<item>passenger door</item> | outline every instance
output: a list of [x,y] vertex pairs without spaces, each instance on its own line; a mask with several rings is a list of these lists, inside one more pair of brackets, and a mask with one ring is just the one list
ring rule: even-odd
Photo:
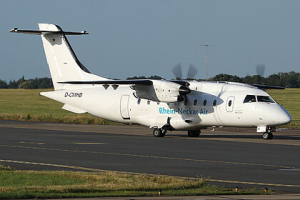
[[129,95],[124,95],[121,97],[120,108],[120,112],[123,119],[130,119],[129,110]]

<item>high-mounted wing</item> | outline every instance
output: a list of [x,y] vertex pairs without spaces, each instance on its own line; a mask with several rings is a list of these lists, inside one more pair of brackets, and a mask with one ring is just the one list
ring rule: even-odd
[[189,94],[191,91],[189,87],[188,88],[189,83],[184,81],[176,81],[158,80],[154,80],[143,79],[139,80],[118,80],[84,81],[71,81],[57,82],[60,84],[81,84],[102,85],[107,90],[110,85],[116,90],[119,85],[131,85],[135,91],[134,95],[138,98],[142,98],[160,102],[175,102],[182,101],[185,95]]
[[277,86],[271,86],[256,84],[251,84],[254,86],[261,89],[285,89],[285,87]]
[[150,80],[140,79],[142,80],[113,80],[95,81],[73,81],[59,82],[57,83],[64,84],[91,84],[108,85],[153,85],[153,82]]

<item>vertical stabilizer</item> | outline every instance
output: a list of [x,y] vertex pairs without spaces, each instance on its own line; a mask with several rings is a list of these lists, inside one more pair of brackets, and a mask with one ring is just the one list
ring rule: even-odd
[[87,34],[85,31],[81,32],[64,32],[58,25],[41,23],[39,24],[39,30],[24,30],[12,29],[11,32],[41,35],[42,40],[46,57],[49,67],[55,91],[56,90],[67,89],[76,87],[80,87],[73,85],[60,83],[60,82],[75,81],[85,81],[108,80],[90,73],[83,65],[78,59],[68,41],[66,35],[78,35]]

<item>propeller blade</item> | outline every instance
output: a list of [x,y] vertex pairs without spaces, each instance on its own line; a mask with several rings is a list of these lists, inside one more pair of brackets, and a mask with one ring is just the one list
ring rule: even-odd
[[198,71],[196,67],[192,64],[190,64],[189,67],[187,75],[187,79],[194,79],[194,78],[196,75]]
[[266,66],[262,64],[258,64],[260,65],[256,65],[256,74],[262,77],[264,77],[265,70]]
[[174,75],[176,78],[176,80],[181,80],[182,78],[182,68],[180,63],[179,63],[175,65],[172,70]]

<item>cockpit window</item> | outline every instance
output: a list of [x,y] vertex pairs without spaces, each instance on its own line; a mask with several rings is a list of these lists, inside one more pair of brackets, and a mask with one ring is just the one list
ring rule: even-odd
[[269,96],[257,96],[258,103],[259,102],[264,102],[271,103],[275,103],[273,99]]
[[256,102],[256,98],[255,95],[247,95],[244,100],[244,103],[247,103]]

